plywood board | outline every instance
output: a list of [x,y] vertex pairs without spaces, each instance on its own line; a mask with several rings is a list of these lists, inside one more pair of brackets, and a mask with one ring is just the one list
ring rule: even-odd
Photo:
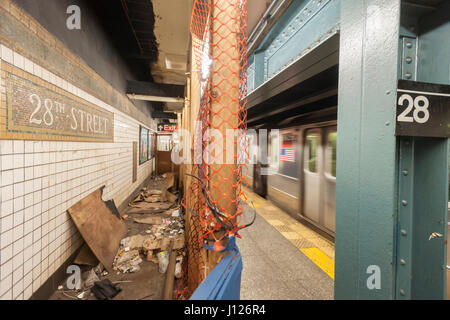
[[127,228],[124,222],[117,218],[108,208],[105,203],[101,198],[102,194],[102,190],[98,189],[68,209],[70,215],[85,241],[94,254],[108,271],[111,271],[113,262],[121,241],[127,233]]

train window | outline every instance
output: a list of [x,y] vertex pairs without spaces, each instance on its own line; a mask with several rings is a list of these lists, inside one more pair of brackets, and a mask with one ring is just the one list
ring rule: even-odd
[[335,132],[329,132],[327,138],[327,162],[326,160],[327,166],[327,173],[328,173],[334,177],[336,177],[336,153],[337,147],[336,149],[337,141],[337,132],[333,131]]
[[306,163],[305,165],[307,169],[309,172],[316,173],[318,169],[317,167],[318,163],[317,155],[318,153],[318,148],[320,141],[320,134],[316,133],[309,133],[306,137],[306,147],[307,145],[305,159]]

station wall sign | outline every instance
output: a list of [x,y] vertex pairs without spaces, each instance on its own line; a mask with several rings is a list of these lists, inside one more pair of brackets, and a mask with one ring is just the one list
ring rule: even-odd
[[398,80],[396,124],[395,136],[402,136],[437,137],[450,138],[450,85],[443,85],[404,80]]
[[163,124],[162,123],[158,124],[158,128],[157,126],[159,132],[174,132],[178,130],[178,126],[175,124]]
[[6,99],[1,103],[0,115],[4,122],[1,127],[0,134],[0,139],[50,140],[104,142],[114,142],[114,114],[104,109],[86,101],[70,93],[43,80],[4,63],[2,70],[5,80]]

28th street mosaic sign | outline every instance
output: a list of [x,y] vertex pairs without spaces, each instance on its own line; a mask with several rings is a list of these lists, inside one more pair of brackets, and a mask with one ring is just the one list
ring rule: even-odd
[[433,84],[403,80],[398,81],[397,113],[396,130],[395,134],[398,136],[412,136],[431,137],[450,138],[450,129],[449,125],[450,117],[450,85]]
[[18,139],[47,140],[81,141],[104,142],[114,142],[114,114],[87,102],[59,88],[36,77],[26,74],[27,79],[14,73],[14,69],[10,67],[5,73],[6,101],[6,119],[5,128],[0,134],[2,138]]

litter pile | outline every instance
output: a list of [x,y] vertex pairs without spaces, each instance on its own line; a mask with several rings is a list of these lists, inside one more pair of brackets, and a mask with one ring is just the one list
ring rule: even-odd
[[[151,270],[159,270],[159,274],[166,274],[164,297],[171,300],[173,291],[173,282],[181,277],[181,273],[185,242],[185,225],[178,194],[174,189],[174,174],[168,173],[152,179],[147,187],[142,189],[134,200],[129,203],[129,207],[121,216],[113,201],[104,202],[101,198],[102,194],[102,188],[94,192],[73,206],[68,211],[85,241],[85,244],[73,263],[91,267],[81,275],[81,282],[75,290],[82,292],[71,298],[85,299],[94,296],[98,299],[112,299],[122,290],[107,278],[111,275],[114,276],[140,273],[142,265],[149,262],[156,264],[157,268]],[[63,286],[58,289],[67,296]],[[118,282],[133,282],[122,279]]]
[[[160,257],[165,257],[170,249],[181,252],[185,245],[184,224],[184,220],[181,215],[181,208],[178,202],[178,196],[169,191],[174,186],[174,178],[173,174],[167,173],[161,177],[165,180],[155,179],[156,182],[161,181],[166,183],[157,189],[144,188],[134,200],[129,205],[131,208],[123,218],[129,221],[132,219],[134,223],[141,225],[134,233],[121,240],[119,250],[114,260],[113,269],[125,273],[139,272],[139,264],[142,262],[141,255],[148,261],[159,264],[165,260]],[[182,262],[182,255],[178,254],[177,260]],[[166,267],[162,269],[165,274]]]
[[[120,248],[115,258],[113,265],[113,269],[125,273],[139,272],[140,268],[139,265],[143,260],[140,258],[142,254],[149,262],[159,263],[158,254],[166,252],[170,249],[172,243],[172,250],[178,250],[182,251],[185,245],[184,226],[184,221],[179,217],[163,219],[161,218],[146,217],[142,218],[134,218],[135,223],[147,224],[150,228],[145,231],[145,234],[138,234],[124,238],[120,243]],[[180,254],[177,259],[182,260],[182,256]]]

